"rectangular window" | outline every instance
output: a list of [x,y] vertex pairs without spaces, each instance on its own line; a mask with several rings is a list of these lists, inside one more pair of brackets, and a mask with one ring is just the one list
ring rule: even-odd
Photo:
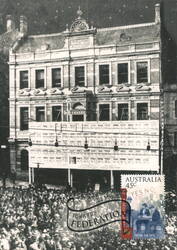
[[122,64],[118,64],[118,84],[128,83],[128,63],[120,63]]
[[55,68],[53,69],[52,70],[52,87],[61,87],[61,68]]
[[148,63],[146,62],[137,62],[137,83],[147,83],[148,81]]
[[174,132],[174,147],[177,147],[177,132]]
[[40,122],[44,122],[45,120],[45,107],[36,107],[36,121]]
[[83,66],[77,66],[79,67],[75,67],[75,86],[79,86],[81,87],[85,86],[85,67]]
[[105,65],[99,65],[99,84],[101,85],[105,84],[109,84],[109,64]]
[[146,103],[138,103],[137,106],[137,120],[148,120],[148,104]]
[[129,119],[128,110],[128,104],[118,104],[118,120],[128,120]]
[[27,88],[28,88],[28,71],[20,71],[20,89]]
[[175,118],[177,118],[177,99],[175,102]]
[[36,70],[36,88],[44,88],[44,70]]
[[99,120],[102,121],[109,121],[110,119],[110,115],[109,104],[100,104],[99,107]]
[[61,121],[61,106],[53,106],[52,109],[52,121]]
[[20,130],[28,130],[28,119],[29,121],[28,112],[28,107],[24,107],[20,108]]

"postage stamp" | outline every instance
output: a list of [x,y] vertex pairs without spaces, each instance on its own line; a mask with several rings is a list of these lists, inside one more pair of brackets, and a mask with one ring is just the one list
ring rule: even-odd
[[121,188],[127,189],[127,200],[131,207],[131,218],[130,225],[133,231],[133,239],[155,239],[164,238],[165,211],[164,200],[164,175],[121,175]]

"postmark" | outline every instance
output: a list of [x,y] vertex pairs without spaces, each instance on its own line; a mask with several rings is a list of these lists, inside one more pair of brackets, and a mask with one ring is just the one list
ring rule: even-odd
[[121,188],[127,189],[127,200],[131,206],[131,219],[130,224],[133,229],[133,239],[155,239],[164,238],[165,211],[164,200],[164,175],[121,175]]
[[[131,215],[130,217],[131,209],[129,204],[126,200],[116,199],[107,200],[103,202],[96,203],[95,205],[87,207],[83,209],[79,209],[74,207],[74,198],[70,198],[67,202],[67,225],[69,229],[70,230],[74,232],[81,232],[79,233],[91,231],[116,222],[123,223],[123,221],[126,225],[130,225],[130,221]],[[123,206],[127,208],[127,214],[128,215],[123,218],[121,213],[122,209],[122,205]]]

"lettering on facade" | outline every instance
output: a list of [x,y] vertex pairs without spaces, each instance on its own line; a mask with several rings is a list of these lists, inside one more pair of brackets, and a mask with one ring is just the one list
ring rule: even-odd
[[86,111],[84,110],[72,110],[70,111],[64,111],[64,114],[67,115],[67,114],[78,115],[83,114],[81,115],[85,114]]

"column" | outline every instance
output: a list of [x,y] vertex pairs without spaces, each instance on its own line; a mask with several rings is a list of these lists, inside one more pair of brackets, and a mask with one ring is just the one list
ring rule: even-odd
[[68,169],[68,182],[70,186],[71,184],[71,171],[72,170]]
[[73,186],[73,173],[71,171],[71,180],[70,178],[71,182],[70,184],[72,188]]
[[116,120],[116,105],[114,101],[111,101],[112,110],[111,117],[111,118],[113,121]]
[[10,139],[9,141],[10,151],[10,169],[15,169],[15,171],[17,166],[16,161],[17,163],[16,155],[17,151],[16,153],[16,141],[14,139]]
[[29,184],[31,184],[31,168],[29,166]]
[[31,168],[32,172],[32,183],[34,183],[34,168]]
[[114,186],[114,179],[113,170],[111,170],[110,173],[110,186],[113,190]]

